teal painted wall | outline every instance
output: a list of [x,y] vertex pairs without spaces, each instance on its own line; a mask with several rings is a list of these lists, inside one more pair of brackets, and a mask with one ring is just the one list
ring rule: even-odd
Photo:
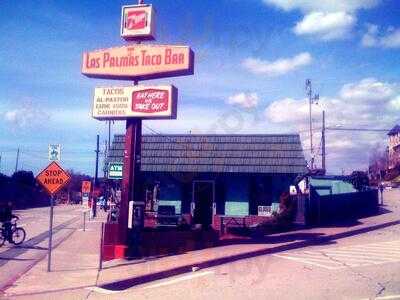
[[326,189],[318,189],[319,186],[327,186],[331,187],[333,196],[334,195],[339,194],[349,193],[353,193],[358,192],[351,183],[343,181],[344,180],[324,179],[319,179],[311,178],[310,181],[310,185],[314,187],[320,196],[329,195],[330,191]]

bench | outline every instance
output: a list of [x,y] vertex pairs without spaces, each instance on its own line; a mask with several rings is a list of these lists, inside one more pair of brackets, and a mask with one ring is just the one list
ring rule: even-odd
[[246,226],[246,217],[236,216],[220,216],[220,231],[222,236],[225,232],[225,228],[232,227],[240,227],[245,228]]
[[175,211],[175,206],[169,205],[159,205],[157,209],[156,217],[157,225],[178,225],[180,219],[180,215],[177,215]]

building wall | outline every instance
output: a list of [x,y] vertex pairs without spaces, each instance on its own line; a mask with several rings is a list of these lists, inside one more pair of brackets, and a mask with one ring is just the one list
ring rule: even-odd
[[389,169],[392,169],[396,167],[400,162],[400,135],[398,132],[397,134],[389,136],[388,146],[389,152]]
[[215,182],[215,192],[216,214],[221,215],[241,216],[250,215],[257,215],[258,211],[258,206],[270,206],[274,203],[278,203],[282,192],[289,192],[289,187],[296,175],[234,174],[200,173],[196,174],[158,173],[146,172],[144,175],[144,184],[149,187],[156,182],[160,183],[159,205],[173,205],[177,214],[190,214],[190,207],[193,195],[193,181],[200,180],[211,180]]

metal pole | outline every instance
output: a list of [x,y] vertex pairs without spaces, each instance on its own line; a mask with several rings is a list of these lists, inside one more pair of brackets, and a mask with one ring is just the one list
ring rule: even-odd
[[310,140],[310,144],[311,162],[311,169],[314,169],[314,165],[313,148],[313,141],[312,124],[312,109],[311,96],[309,99],[309,122]]
[[20,150],[18,147],[17,151],[16,162],[15,168],[15,172],[19,171],[18,170],[19,156]]
[[104,157],[103,177],[104,176],[103,178],[106,179],[107,177],[107,158],[109,154],[108,155],[109,151],[109,146],[107,141],[105,141],[104,148],[105,146]]
[[101,224],[101,228],[100,245],[100,249],[99,254],[100,252],[99,259],[99,271],[102,270],[103,253],[103,247],[104,231],[104,223]]
[[86,211],[84,211],[83,214],[83,231],[85,231],[86,223]]
[[306,90],[309,102],[309,125],[310,145],[310,150],[311,160],[310,165],[311,169],[314,169],[314,165],[313,148],[313,142],[312,123],[312,88],[311,81],[312,80],[308,79],[306,81]]
[[325,111],[323,111],[322,114],[322,138],[321,142],[322,152],[322,168],[326,173],[326,157],[325,140]]
[[51,270],[51,260],[52,244],[53,226],[53,207],[54,199],[53,195],[51,195],[50,202],[50,215],[49,228],[49,232],[48,251],[48,261],[47,272],[50,272]]
[[99,135],[97,135],[96,152],[95,150],[96,154],[96,158],[95,175],[95,180],[94,184],[96,188],[98,184],[98,169],[99,153]]
[[110,143],[111,135],[111,120],[109,120],[108,123],[108,148],[107,148],[109,152],[110,146],[111,141]]

